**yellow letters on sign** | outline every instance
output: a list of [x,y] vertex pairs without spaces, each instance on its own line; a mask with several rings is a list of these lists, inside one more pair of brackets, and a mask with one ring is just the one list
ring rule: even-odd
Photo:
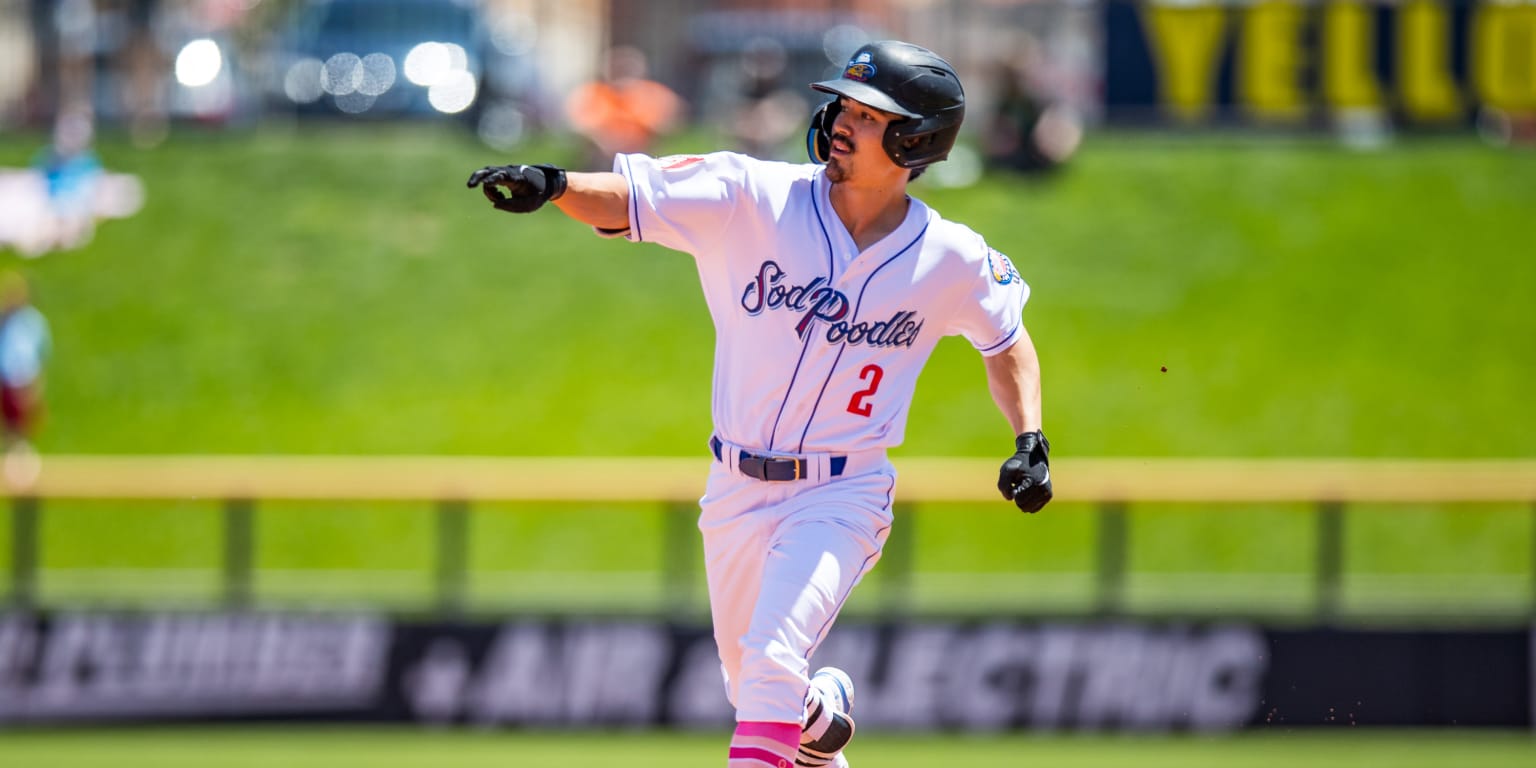
[[1322,43],[1322,87],[1325,104],[1332,109],[1380,108],[1382,99],[1373,64],[1373,54],[1377,47],[1373,19],[1369,9],[1356,1],[1329,2],[1323,10]]
[[1225,40],[1226,10],[1218,5],[1202,6],[1171,6],[1145,2],[1141,7],[1145,27],[1150,33],[1149,46],[1154,56],[1162,106],[1178,118],[1193,121],[1203,118],[1214,100],[1213,91],[1219,69],[1221,48]]
[[[1462,121],[1473,102],[1513,112],[1536,112],[1536,0],[1472,0],[1466,40],[1458,40],[1455,0],[1320,0],[1320,6],[1301,0],[1143,0],[1138,4],[1158,80],[1160,106],[1173,117],[1190,122],[1204,120],[1218,101],[1217,87],[1227,46],[1232,43],[1234,100],[1250,117],[1269,122],[1295,121],[1316,107],[1337,110],[1395,107],[1409,124]],[[1377,40],[1377,13],[1384,11],[1393,24],[1392,41]],[[1390,45],[1391,65],[1382,73],[1376,64],[1385,44]],[[1459,80],[1459,51],[1466,51],[1466,82]],[[1312,68],[1316,68],[1315,91],[1308,86]]]
[[1292,0],[1263,0],[1250,7],[1243,16],[1238,65],[1238,98],[1255,117],[1270,120],[1293,120],[1306,114],[1307,99],[1300,85],[1303,61],[1300,37],[1307,9]]
[[1536,111],[1536,5],[1528,3],[1514,4],[1485,3],[1478,6],[1471,35],[1473,84],[1480,99],[1491,106],[1510,111]]
[[1437,122],[1460,118],[1463,109],[1458,88],[1450,74],[1450,49],[1452,34],[1445,5],[1437,0],[1408,0],[1398,9],[1397,52],[1398,89],[1404,114],[1413,122]]

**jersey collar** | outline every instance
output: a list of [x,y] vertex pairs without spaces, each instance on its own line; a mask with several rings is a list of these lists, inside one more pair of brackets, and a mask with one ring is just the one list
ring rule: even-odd
[[908,195],[909,206],[903,222],[893,231],[861,253],[830,202],[830,183],[822,167],[814,180],[814,201],[824,233],[837,263],[850,265],[850,272],[862,266],[882,264],[893,255],[908,247],[929,223],[930,210],[921,200]]

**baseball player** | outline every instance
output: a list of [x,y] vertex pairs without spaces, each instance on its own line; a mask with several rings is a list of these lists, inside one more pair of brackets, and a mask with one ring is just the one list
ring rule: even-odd
[[890,530],[896,474],[885,452],[900,443],[918,375],[941,336],[961,334],[983,355],[990,392],[1017,438],[997,480],[1000,493],[1026,512],[1036,512],[1052,498],[1037,354],[1020,318],[1030,290],[1007,258],[965,226],[950,222],[907,193],[907,183],[931,164],[947,158],[964,116],[964,93],[953,67],[929,50],[899,41],[881,41],[859,48],[838,78],[810,86],[835,97],[813,114],[808,135],[809,164],[769,162],[729,152],[660,158],[620,153],[610,173],[572,173],[551,165],[489,166],[469,176],[499,210],[525,214],[548,202],[604,235],[660,244],[693,256],[716,332],[710,461],[700,520],[715,640],[737,722],[727,763],[734,768],[849,765],[843,751],[854,733],[852,680],[833,667],[810,673],[810,661],[852,590],[879,558]]

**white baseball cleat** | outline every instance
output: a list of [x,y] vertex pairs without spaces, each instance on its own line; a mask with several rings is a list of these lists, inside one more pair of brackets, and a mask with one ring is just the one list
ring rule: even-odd
[[825,667],[816,671],[811,678],[809,694],[807,698],[807,711],[796,765],[817,768],[824,766],[848,767],[848,763],[841,753],[854,736],[855,724],[851,716],[855,691],[852,681],[846,673],[834,667]]

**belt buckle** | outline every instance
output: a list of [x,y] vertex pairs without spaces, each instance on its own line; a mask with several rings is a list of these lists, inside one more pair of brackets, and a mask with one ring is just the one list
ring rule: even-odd
[[[764,482],[792,482],[802,479],[802,459],[790,457],[760,456],[743,451],[739,464],[740,465],[750,460],[756,467],[760,469],[760,473],[743,472]],[[771,467],[781,466],[787,463],[792,467],[792,477],[785,479],[771,477]]]
[[792,482],[801,479],[801,472],[802,460],[797,458],[783,458],[779,461],[786,461],[790,462],[794,469]]
[[800,480],[800,465],[797,459],[786,457],[762,456],[753,456],[762,462],[763,472],[763,480],[770,482],[786,482],[786,480],[769,477],[771,467],[787,464],[791,465],[793,469],[793,476],[787,480],[791,482]]

